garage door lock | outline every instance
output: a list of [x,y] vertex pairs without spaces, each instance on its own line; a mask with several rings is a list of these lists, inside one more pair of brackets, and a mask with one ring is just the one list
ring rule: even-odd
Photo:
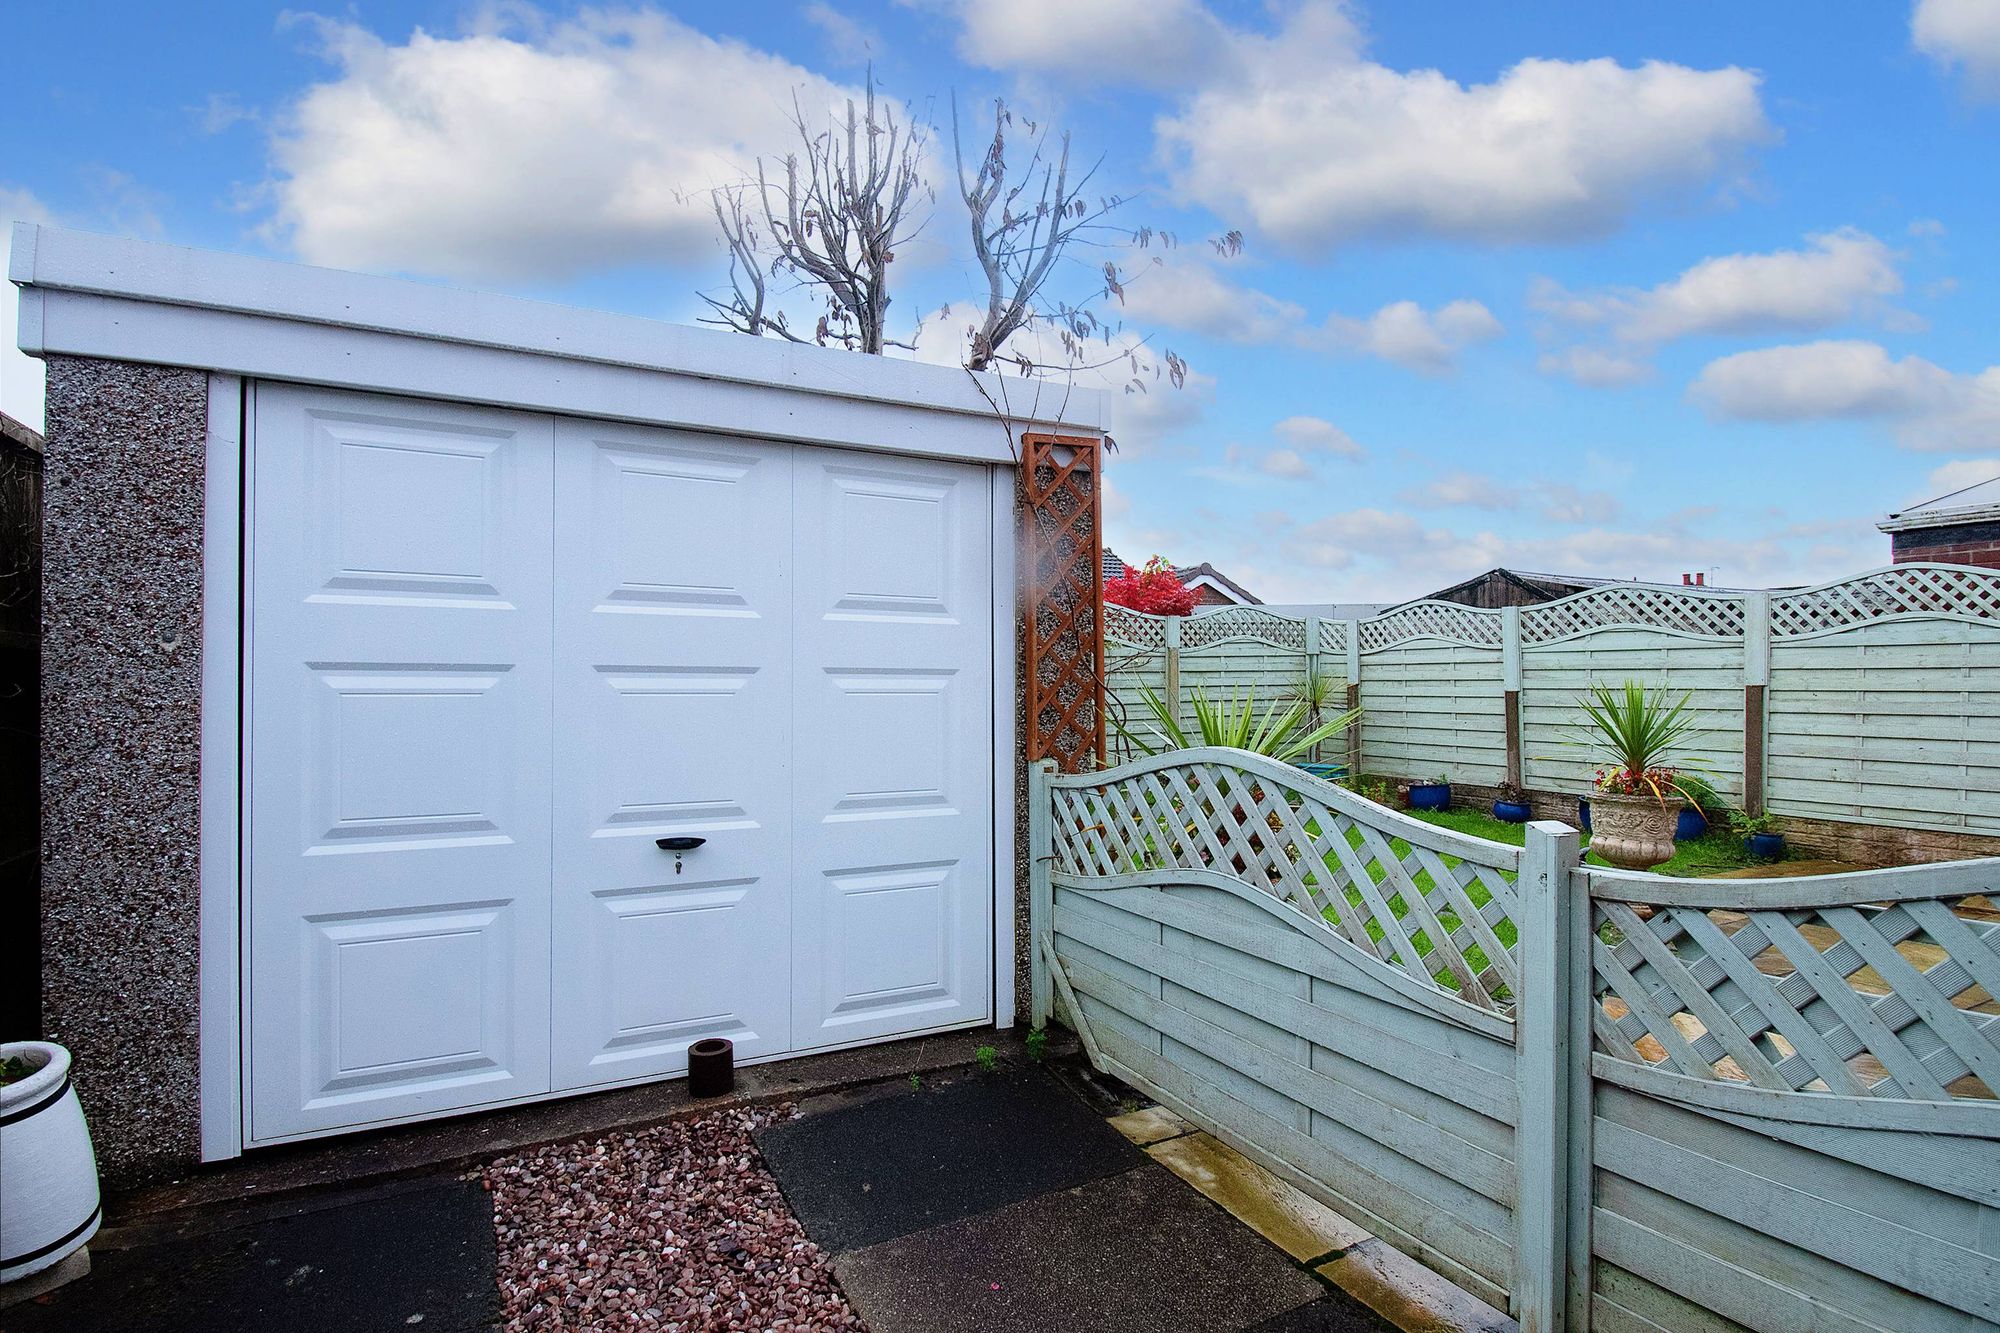
[[656,845],[663,850],[674,852],[675,859],[675,870],[677,875],[682,872],[682,854],[696,849],[705,844],[705,838],[692,836],[673,836],[656,839]]

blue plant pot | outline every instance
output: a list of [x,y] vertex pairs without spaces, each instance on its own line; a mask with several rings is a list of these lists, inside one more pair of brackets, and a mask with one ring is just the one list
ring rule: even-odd
[[1312,776],[1335,782],[1343,781],[1347,775],[1347,767],[1343,764],[1308,762],[1302,762],[1295,765]]
[[1525,803],[1497,800],[1492,807],[1493,816],[1502,822],[1518,824],[1527,822],[1531,815],[1531,807]]
[[1751,855],[1761,859],[1774,860],[1782,858],[1785,848],[1784,834],[1778,833],[1753,833],[1746,838],[1746,846]]
[[1698,810],[1692,807],[1683,807],[1679,813],[1674,835],[1676,842],[1703,837],[1707,833],[1709,825],[1704,815]]
[[1450,807],[1451,789],[1449,784],[1412,784],[1409,794],[1409,805],[1413,810],[1444,811]]
[[1578,798],[1578,817],[1582,832],[1588,833],[1592,831],[1591,812],[1590,802],[1588,798]]

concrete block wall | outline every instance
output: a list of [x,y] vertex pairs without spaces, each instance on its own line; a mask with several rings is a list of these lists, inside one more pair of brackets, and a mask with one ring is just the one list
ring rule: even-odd
[[196,1162],[199,1151],[199,765],[204,465],[207,433],[207,375],[193,371],[52,355],[47,362],[43,607],[42,822],[43,1013],[46,1035],[73,1051],[75,1083],[92,1126],[101,1172],[112,1187]]

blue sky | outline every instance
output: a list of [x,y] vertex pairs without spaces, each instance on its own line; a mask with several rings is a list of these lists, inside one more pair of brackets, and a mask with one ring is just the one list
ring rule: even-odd
[[[1190,385],[1119,397],[1108,536],[1124,556],[1212,562],[1270,600],[1355,600],[1413,595],[1492,565],[1767,585],[1834,577],[1887,559],[1873,521],[1888,509],[2000,471],[2000,1],[1631,5],[1289,2],[1203,6],[1191,0],[952,0],[577,7],[366,0],[314,14],[245,3],[10,5],[11,115],[0,123],[0,214],[501,290],[685,322],[722,269],[703,194],[782,152],[790,97],[829,107],[873,64],[887,91],[942,119],[954,93],[969,118],[1002,95],[1026,118],[1069,129],[1137,221],[1173,230],[1183,243],[1156,264],[1134,254],[1120,337],[1188,358]],[[978,289],[944,157],[926,240],[899,260],[898,332]],[[5,410],[39,419],[34,366],[11,352],[0,370]],[[918,355],[952,361],[962,319],[926,322]],[[1242,229],[1244,254],[1218,259],[1203,238]],[[1081,296],[1103,254],[1089,254],[1064,279]]]

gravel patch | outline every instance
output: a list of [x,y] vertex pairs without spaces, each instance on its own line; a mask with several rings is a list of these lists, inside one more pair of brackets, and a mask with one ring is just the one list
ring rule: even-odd
[[796,1114],[790,1106],[723,1111],[638,1132],[548,1147],[494,1160],[484,1176],[493,1201],[504,1328],[509,1333],[580,1333],[599,1330],[655,1329],[677,1333],[730,1330],[867,1332],[836,1283],[830,1261],[795,1219],[751,1138],[752,1130]]

